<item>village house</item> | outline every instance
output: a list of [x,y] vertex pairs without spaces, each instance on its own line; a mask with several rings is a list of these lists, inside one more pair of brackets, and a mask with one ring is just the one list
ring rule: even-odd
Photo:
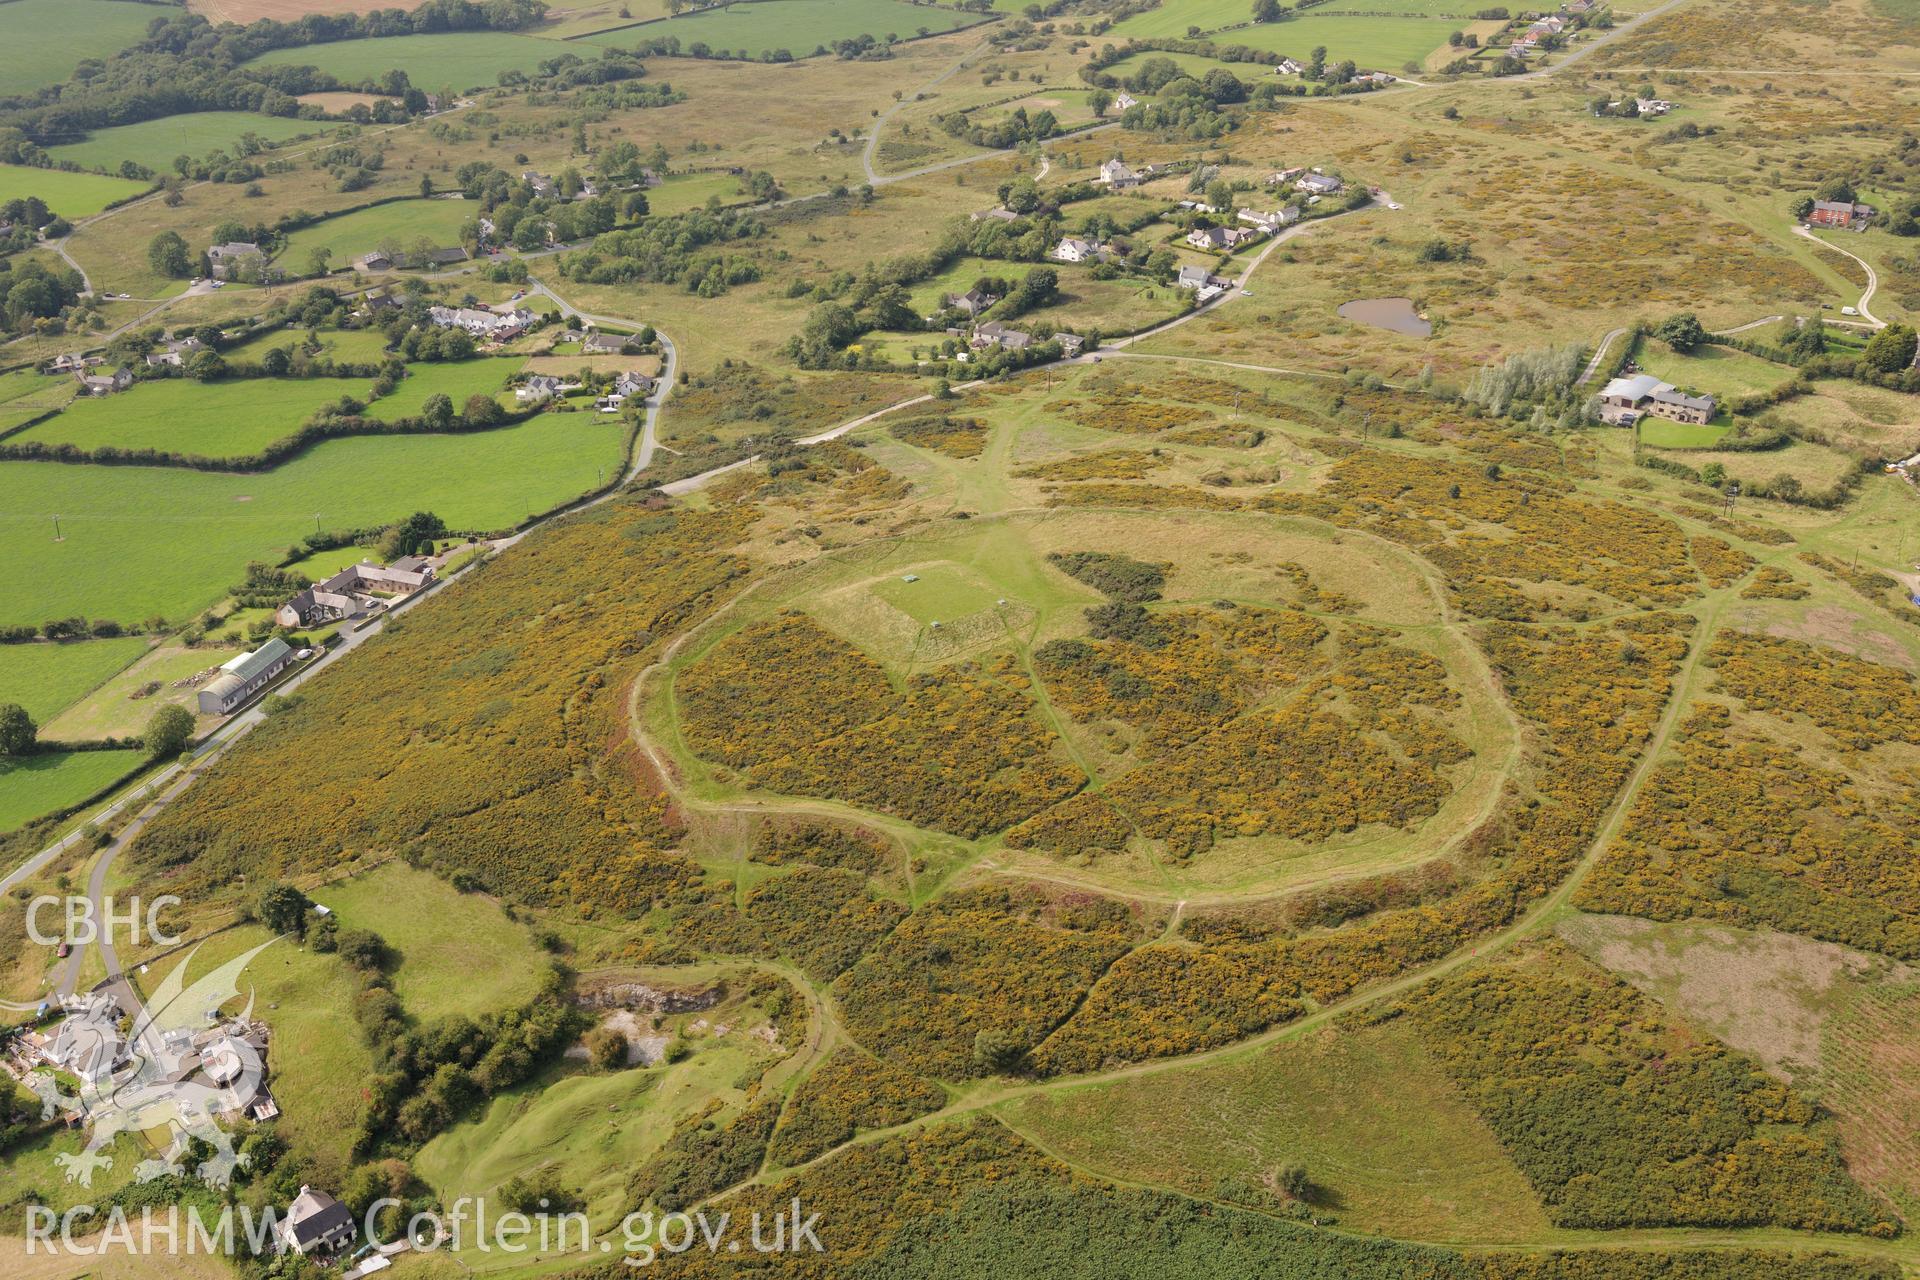
[[1013,222],[1022,216],[1004,206],[997,206],[991,209],[976,212],[969,215],[969,220],[975,222],[991,220],[1005,222]]
[[525,406],[544,402],[561,393],[565,385],[558,377],[535,373],[514,389],[517,403]]
[[1297,188],[1312,195],[1333,195],[1343,189],[1343,183],[1339,178],[1314,171],[1301,174],[1296,181]]
[[1102,247],[1086,240],[1074,237],[1065,237],[1049,256],[1057,260],[1072,263],[1079,263],[1098,256],[1102,251]]
[[1000,300],[999,296],[985,292],[976,287],[963,294],[949,294],[944,296],[942,302],[943,308],[965,311],[969,316],[976,317]]
[[602,413],[613,413],[619,411],[627,399],[650,395],[655,387],[654,380],[644,375],[632,372],[622,372],[616,378],[609,391],[596,400],[596,406]]
[[1124,112],[1139,103],[1129,92],[1123,90],[1115,95],[1111,106],[1115,112]]
[[581,344],[583,354],[594,355],[626,353],[638,340],[634,335],[608,334],[597,332],[589,332],[582,337]]
[[54,373],[77,373],[88,367],[102,363],[102,358],[95,356],[85,356],[78,354],[64,354],[54,358],[48,367],[48,371]]
[[226,280],[234,278],[239,269],[250,262],[263,261],[265,256],[258,244],[250,242],[229,242],[225,244],[211,246],[207,251],[211,274],[215,279]]
[[1850,202],[1816,201],[1806,220],[1810,226],[1862,229],[1873,216],[1875,211],[1871,206]]
[[1282,75],[1299,75],[1304,69],[1304,65],[1295,59],[1288,57],[1283,57],[1275,67],[1275,74]]
[[1197,227],[1185,237],[1185,243],[1194,248],[1211,252],[1229,252],[1249,240],[1256,238],[1257,233],[1250,230],[1234,227]]
[[221,672],[198,692],[198,707],[201,714],[216,715],[228,714],[260,690],[293,660],[293,651],[284,640],[274,637],[253,652],[240,655],[222,665]]
[[385,567],[368,560],[348,566],[328,578],[301,591],[280,606],[275,615],[276,624],[285,628],[310,627],[364,615],[381,604],[380,596],[413,594],[435,580],[435,571],[426,558],[409,555]]
[[281,1239],[284,1247],[302,1255],[331,1254],[339,1252],[351,1243],[355,1235],[352,1214],[348,1208],[332,1196],[303,1185],[299,1193],[289,1206],[281,1224]]
[[86,395],[97,396],[110,394],[126,390],[133,383],[133,376],[128,366],[122,365],[110,374],[88,374],[83,371],[77,375],[83,391]]
[[522,172],[522,178],[531,188],[536,196],[543,197],[552,197],[556,192],[556,187],[551,178],[532,170]]
[[1300,219],[1300,210],[1298,206],[1289,205],[1273,211],[1264,211],[1248,208],[1238,209],[1237,218],[1264,232],[1275,233]]
[[1716,411],[1716,402],[1712,396],[1689,396],[1649,374],[1642,373],[1613,378],[1600,393],[1602,421],[1615,425],[1632,425],[1647,413],[1683,423],[1704,424],[1712,419]]
[[1127,188],[1139,185],[1142,177],[1118,158],[1102,163],[1096,182],[1117,189]]
[[1079,355],[1085,347],[1086,340],[1083,336],[1066,332],[1055,332],[1053,340],[1060,346],[1063,356],[1071,358]]
[[145,364],[150,368],[166,366],[178,368],[183,366],[184,362],[180,354],[169,350],[149,354],[144,357]]
[[970,344],[976,349],[996,347],[1012,351],[1024,350],[1032,345],[1033,339],[1030,333],[1009,328],[999,321],[991,321],[976,327]]
[[183,367],[185,359],[204,348],[204,344],[196,337],[190,336],[166,342],[164,350],[146,356],[145,361],[148,367],[172,366],[176,368]]

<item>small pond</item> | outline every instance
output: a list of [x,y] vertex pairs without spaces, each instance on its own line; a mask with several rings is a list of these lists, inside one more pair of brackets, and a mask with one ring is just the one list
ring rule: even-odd
[[1337,311],[1341,317],[1411,336],[1426,337],[1431,335],[1432,325],[1415,311],[1411,299],[1402,297],[1350,301],[1340,306]]

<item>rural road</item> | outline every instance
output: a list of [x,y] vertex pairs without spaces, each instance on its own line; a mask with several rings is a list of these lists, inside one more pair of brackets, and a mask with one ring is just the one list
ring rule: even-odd
[[[135,789],[93,814],[86,825],[99,826],[132,811],[134,816],[100,852],[89,875],[87,893],[98,919],[104,919],[104,900],[113,863],[149,824],[242,738],[267,719],[260,702],[216,728],[181,761],[167,766]],[[597,506],[619,495],[648,465],[655,449],[658,415],[675,382],[678,353],[674,344],[656,328],[662,351],[662,369],[654,394],[647,399],[643,430],[619,483],[554,511],[494,544],[495,552],[518,544],[529,534],[562,517]],[[411,609],[474,570],[487,556],[453,573],[428,590],[395,601],[383,615],[359,629],[342,629],[337,643],[270,691],[275,695],[290,695],[385,629],[388,620]],[[0,894],[8,893],[75,848],[81,840],[84,827],[51,844],[0,880]],[[530,288],[553,301],[565,315],[577,315],[596,324],[638,329],[642,322],[581,312],[545,285],[536,281]],[[75,992],[89,948],[81,945],[68,956],[56,986],[60,997]],[[98,939],[108,985],[125,980],[110,939]]]
[[1793,229],[1796,235],[1833,250],[1853,260],[1863,268],[1867,276],[1867,284],[1856,306],[1862,320],[1875,329],[1886,327],[1886,323],[1871,313],[1869,305],[1877,289],[1878,279],[1876,269],[1863,258],[1816,235],[1806,227],[1797,225]]
[[876,172],[873,163],[884,127],[902,108],[920,100],[925,94],[963,69],[969,61],[990,48],[990,42],[983,41],[962,55],[944,70],[908,95],[904,95],[874,118],[862,151],[861,162],[867,180],[871,185],[881,181],[882,175]]
[[1575,386],[1584,385],[1596,375],[1611,345],[1629,331],[1626,327],[1618,327],[1605,334],[1583,372],[1575,382]]
[[1714,331],[1713,336],[1722,337],[1731,336],[1783,320],[1784,315],[1774,314],[1724,330]]

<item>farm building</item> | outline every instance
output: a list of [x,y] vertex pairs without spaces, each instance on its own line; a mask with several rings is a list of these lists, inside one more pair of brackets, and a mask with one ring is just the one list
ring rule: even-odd
[[224,280],[233,278],[236,271],[247,263],[263,261],[265,256],[259,245],[251,242],[229,242],[224,244],[211,246],[206,253],[211,273],[214,278]]
[[275,612],[276,624],[290,628],[318,625],[359,616],[378,606],[380,595],[409,595],[434,582],[435,570],[424,557],[413,556],[400,558],[387,567],[365,561],[345,568],[293,596]]
[[110,374],[90,374],[82,372],[77,376],[84,392],[92,396],[105,395],[125,390],[132,384],[133,377],[129,368],[123,365]]
[[1689,396],[1649,374],[1637,374],[1615,378],[1606,385],[1600,395],[1602,420],[1619,425],[1630,425],[1646,413],[1685,423],[1704,424],[1710,421],[1716,412],[1716,402],[1712,396]]
[[232,711],[261,689],[293,660],[293,650],[277,636],[250,653],[243,654],[222,665],[220,674],[199,691],[198,704],[201,714],[223,715]]

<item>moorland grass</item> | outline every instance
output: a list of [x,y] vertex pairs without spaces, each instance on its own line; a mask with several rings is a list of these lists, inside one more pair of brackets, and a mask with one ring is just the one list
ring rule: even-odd
[[458,246],[460,226],[475,216],[476,206],[461,200],[419,199],[398,201],[331,217],[292,233],[277,260],[292,272],[307,273],[312,252],[321,247],[331,252],[330,266],[335,270],[349,266],[354,259],[381,247],[409,253],[423,237],[437,249]]
[[477,894],[462,894],[435,875],[394,862],[366,874],[313,891],[313,897],[336,912],[343,926],[369,929],[380,936],[398,957],[390,971],[394,989],[411,1015],[424,1024],[455,1013],[471,1016],[520,1005],[536,993],[543,968],[527,928],[507,918],[496,900]]
[[[626,426],[597,414],[548,414],[513,427],[472,434],[353,438],[326,442],[266,474],[230,474],[163,468],[27,463],[0,463],[0,623],[34,622],[74,613],[134,620],[158,613],[175,619],[214,603],[251,559],[277,559],[285,547],[315,528],[370,528],[422,509],[434,511],[456,530],[490,530],[508,527],[597,485],[621,466]],[[64,542],[51,541],[51,516],[61,514]]]
[[[45,726],[58,714],[133,662],[145,649],[148,643],[140,637],[121,637],[109,639],[55,643],[0,644],[0,704],[16,703],[24,707],[37,724]],[[58,737],[43,731],[43,737]]]
[[228,150],[248,132],[273,143],[338,127],[330,124],[248,112],[213,111],[189,113],[96,130],[81,141],[52,147],[48,150],[55,160],[104,169],[116,169],[128,158],[156,170],[170,171],[174,157],[183,154],[199,157],[216,150]]
[[11,831],[38,817],[80,804],[130,772],[141,761],[143,753],[137,750],[73,752],[45,752],[23,757],[0,759],[0,832]]
[[949,9],[910,5],[897,0],[758,0],[754,3],[709,9],[673,19],[585,37],[576,43],[627,49],[647,40],[676,35],[683,48],[699,40],[711,48],[756,58],[770,51],[785,50],[797,57],[809,56],[820,46],[861,35],[910,37],[921,31],[946,32],[978,22],[978,17]]
[[0,13],[6,37],[0,44],[0,81],[8,94],[27,94],[65,81],[82,59],[107,57],[139,41],[158,13],[141,5],[105,0],[11,0]]
[[350,84],[376,79],[395,69],[405,69],[415,85],[461,90],[493,86],[504,71],[534,72],[540,63],[572,53],[590,57],[585,50],[574,50],[559,42],[507,32],[459,32],[371,38],[278,49],[253,60],[259,64],[313,66]]
[[1410,1030],[1391,1023],[1362,1030],[1328,1030],[1253,1055],[1091,1087],[1035,1094],[1005,1110],[1006,1119],[1056,1153],[1098,1173],[1212,1197],[1225,1180],[1259,1186],[1287,1164],[1303,1164],[1320,1197],[1349,1228],[1428,1238],[1526,1239],[1547,1227],[1531,1189],[1486,1125],[1419,1045]]
[[17,165],[0,165],[0,204],[17,198],[38,197],[55,213],[72,220],[98,213],[110,204],[139,194],[151,184],[119,177]]

